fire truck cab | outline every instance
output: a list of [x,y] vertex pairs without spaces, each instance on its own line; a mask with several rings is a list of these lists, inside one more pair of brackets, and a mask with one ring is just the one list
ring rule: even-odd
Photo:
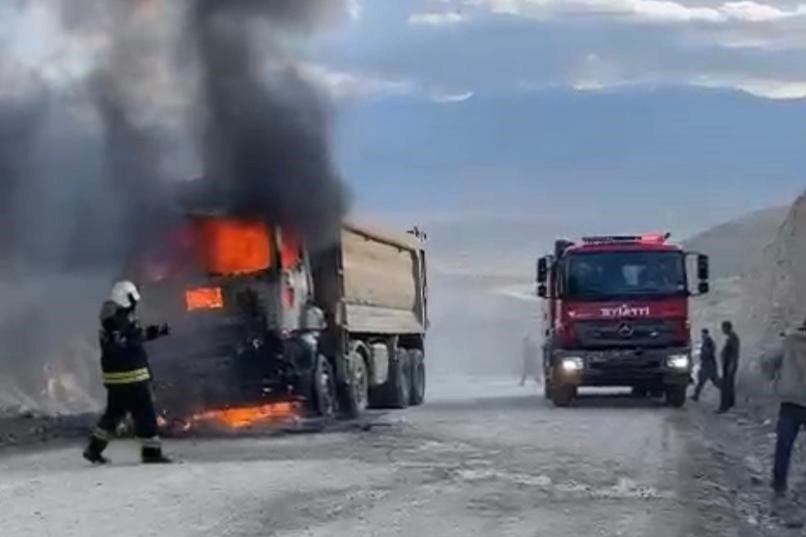
[[[557,406],[567,406],[573,403],[581,386],[615,386],[632,388],[634,393],[642,395],[663,394],[670,405],[680,407],[684,405],[692,368],[689,298],[709,292],[709,268],[707,255],[684,251],[678,246],[668,243],[669,233],[632,236],[606,236],[584,237],[579,244],[563,240],[556,241],[553,253],[539,259],[537,265],[537,294],[545,300],[543,359],[545,395]],[[689,259],[695,259],[696,289],[690,291]]]

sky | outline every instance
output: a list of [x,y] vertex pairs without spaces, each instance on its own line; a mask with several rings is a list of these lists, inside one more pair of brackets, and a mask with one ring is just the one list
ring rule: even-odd
[[[678,238],[756,209],[789,203],[804,187],[806,112],[806,1],[782,0],[720,2],[713,0],[343,0],[344,8],[333,24],[311,36],[288,38],[302,74],[321,87],[334,104],[333,151],[341,173],[353,191],[355,219],[383,220],[395,226],[417,224],[427,227],[449,247],[484,243],[486,250],[518,250],[519,244],[540,245],[559,234],[669,230]],[[17,21],[0,13],[0,41],[10,42],[17,60],[41,66],[38,75],[54,80],[79,79],[92,63],[86,59],[105,45],[93,32],[68,39],[46,7],[38,7]]]
[[806,3],[786,0],[720,2],[709,0],[355,0],[350,21],[319,37],[305,62],[310,74],[329,89],[337,104],[336,138],[337,156],[356,193],[356,211],[392,215],[437,226],[469,218],[490,223],[513,221],[516,226],[542,226],[548,221],[570,230],[671,228],[682,236],[761,207],[788,203],[806,184],[803,179],[806,106]]

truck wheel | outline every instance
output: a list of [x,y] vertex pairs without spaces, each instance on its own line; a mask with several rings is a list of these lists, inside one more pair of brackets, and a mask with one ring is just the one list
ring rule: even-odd
[[369,381],[367,364],[362,354],[358,352],[354,352],[351,356],[351,376],[350,381],[344,391],[344,413],[347,418],[357,418],[364,414],[368,406],[369,398]]
[[386,386],[387,393],[386,402],[388,407],[399,409],[406,408],[409,404],[411,396],[411,385],[410,376],[411,368],[409,364],[408,353],[402,349],[396,350],[396,359],[390,363],[389,377]]
[[551,398],[554,405],[558,407],[566,407],[570,406],[576,398],[578,391],[576,386],[566,385],[560,385],[552,388]]
[[685,385],[670,386],[666,388],[666,403],[670,406],[676,408],[681,408],[685,405],[686,399],[686,394],[687,390]]
[[329,361],[323,355],[317,355],[314,373],[313,391],[315,402],[315,408],[319,415],[326,419],[331,419],[335,416],[337,408],[336,401],[336,387],[335,376],[333,368]]
[[426,386],[426,369],[424,361],[424,355],[422,351],[418,350],[411,350],[408,354],[410,365],[411,384],[409,402],[411,406],[418,406],[424,403]]

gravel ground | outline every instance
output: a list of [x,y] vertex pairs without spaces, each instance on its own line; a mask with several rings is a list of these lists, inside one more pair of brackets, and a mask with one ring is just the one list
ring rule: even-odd
[[78,445],[28,452],[0,452],[0,503],[3,507],[3,536],[190,536],[242,537],[261,536],[490,536],[740,536],[787,535],[766,513],[765,453],[750,456],[751,436],[766,438],[750,418],[727,416],[716,419],[704,403],[680,411],[608,392],[585,396],[574,409],[553,409],[529,387],[517,388],[513,379],[465,378],[432,382],[427,406],[383,416],[372,430],[263,438],[211,438],[168,442],[168,449],[184,463],[160,468],[140,467],[135,444],[123,441],[111,448],[112,466],[92,469],[80,460]]

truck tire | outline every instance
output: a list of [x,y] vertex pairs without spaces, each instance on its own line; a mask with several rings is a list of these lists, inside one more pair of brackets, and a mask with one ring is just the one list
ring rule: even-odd
[[410,374],[411,370],[408,353],[402,349],[397,349],[396,354],[396,359],[390,362],[389,377],[385,387],[386,393],[385,401],[388,408],[402,409],[409,406],[411,395],[411,385]]
[[334,370],[328,359],[321,355],[317,355],[314,371],[313,388],[314,401],[315,409],[320,417],[330,420],[337,414],[337,397],[335,375]]
[[343,405],[345,417],[353,419],[362,416],[365,412],[369,403],[369,371],[363,355],[359,352],[352,352],[350,359],[351,369],[349,382],[344,389],[343,398]]
[[686,400],[687,388],[685,385],[675,385],[666,387],[666,403],[673,408],[682,408],[685,404]]
[[408,354],[410,369],[410,393],[409,402],[411,406],[417,406],[422,405],[425,399],[426,383],[426,370],[423,351],[418,350],[411,350]]
[[552,387],[551,394],[551,399],[554,405],[558,407],[568,407],[572,405],[577,396],[578,390],[576,386],[570,385],[560,385]]

